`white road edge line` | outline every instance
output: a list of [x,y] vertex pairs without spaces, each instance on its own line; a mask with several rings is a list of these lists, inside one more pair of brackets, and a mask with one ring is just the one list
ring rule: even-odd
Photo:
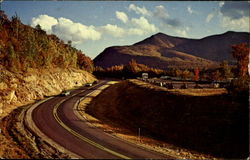
[[[53,114],[58,123],[64,128],[68,131],[75,136],[88,143],[102,150],[107,152],[124,159],[132,159],[126,156],[111,150],[85,137],[68,127],[68,126],[61,121],[57,113],[57,110],[60,105],[67,100],[81,93],[83,92],[80,92],[80,93],[74,94],[71,96],[61,101],[55,106],[53,110]],[[80,99],[82,99],[91,94],[96,90],[93,90],[82,98]],[[76,104],[79,103],[79,99],[76,103]],[[92,86],[94,87],[88,88],[91,89],[96,86]],[[100,85],[99,89],[101,87]]]
[[32,114],[33,110],[39,106],[41,104],[55,97],[52,97],[42,100],[35,104],[30,107],[26,112],[25,120],[30,129],[34,131],[38,136],[52,146],[59,150],[60,152],[68,154],[71,158],[76,159],[78,159],[83,158],[78,155],[68,150],[56,142],[54,141],[42,132],[36,125],[33,121],[32,118]]

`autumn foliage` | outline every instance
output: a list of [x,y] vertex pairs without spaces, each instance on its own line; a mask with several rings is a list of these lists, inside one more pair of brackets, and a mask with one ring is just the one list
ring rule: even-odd
[[194,80],[197,81],[199,80],[199,70],[200,69],[196,68],[194,70]]
[[94,75],[98,76],[99,77],[105,77],[126,78],[130,78],[141,77],[141,75],[144,71],[145,72],[149,73],[150,76],[158,76],[166,72],[160,69],[151,68],[143,64],[140,64],[136,62],[136,61],[132,59],[133,60],[129,61],[127,65],[118,65],[112,66],[108,68],[104,69],[98,66],[95,67]]
[[78,50],[70,45],[71,44],[66,44],[55,35],[47,35],[45,31],[44,32],[38,24],[35,29],[27,25],[22,24],[18,16],[13,16],[11,20],[9,20],[2,10],[0,13],[0,65],[13,72],[25,71],[29,68],[50,68],[55,67],[66,68],[70,67],[83,69],[91,72],[93,69],[93,63],[91,59],[83,54],[80,50]]
[[249,97],[249,86],[250,80],[248,71],[249,57],[249,44],[245,43],[240,43],[242,44],[233,45],[232,48],[232,53],[233,57],[237,60],[237,78],[232,81],[227,88],[228,92],[237,97],[238,97],[239,100],[244,101],[248,101]]
[[238,76],[241,77],[246,77],[248,74],[249,55],[249,44],[245,43],[240,43],[242,44],[233,45],[232,48],[232,53],[233,57],[237,60],[238,70]]

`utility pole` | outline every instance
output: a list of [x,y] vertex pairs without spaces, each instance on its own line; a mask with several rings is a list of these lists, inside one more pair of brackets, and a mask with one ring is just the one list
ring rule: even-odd
[[139,142],[141,141],[140,138],[140,133],[141,135],[140,130],[140,128],[138,128],[138,134]]

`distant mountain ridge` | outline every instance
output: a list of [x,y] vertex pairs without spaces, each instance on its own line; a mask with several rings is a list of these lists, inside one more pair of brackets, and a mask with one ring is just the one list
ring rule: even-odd
[[162,69],[166,69],[175,67],[182,68],[206,67],[209,68],[218,66],[218,62],[224,60],[233,61],[233,58],[231,54],[231,47],[233,44],[244,43],[242,42],[250,43],[250,33],[246,32],[234,32],[230,31],[225,33],[216,35],[209,36],[201,39],[191,39],[179,37],[170,36],[163,33],[158,33],[152,36],[134,44],[129,46],[115,46],[107,48],[94,59],[95,66],[100,66],[106,68],[115,65],[127,64],[131,59],[135,59],[139,63],[147,65],[151,67],[156,67]]

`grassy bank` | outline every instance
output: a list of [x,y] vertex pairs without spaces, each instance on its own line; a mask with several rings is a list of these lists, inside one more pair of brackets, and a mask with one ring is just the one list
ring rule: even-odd
[[115,124],[128,129],[136,134],[140,127],[142,136],[150,137],[159,140],[172,144],[176,146],[192,150],[217,157],[226,158],[246,158],[248,155],[248,99],[244,102],[239,102],[234,100],[228,95],[224,89],[196,90],[169,90],[159,87],[150,85],[146,83],[135,80],[129,80],[114,85],[103,91],[103,93],[97,96],[87,108],[87,113],[91,114],[101,120],[112,125]]

